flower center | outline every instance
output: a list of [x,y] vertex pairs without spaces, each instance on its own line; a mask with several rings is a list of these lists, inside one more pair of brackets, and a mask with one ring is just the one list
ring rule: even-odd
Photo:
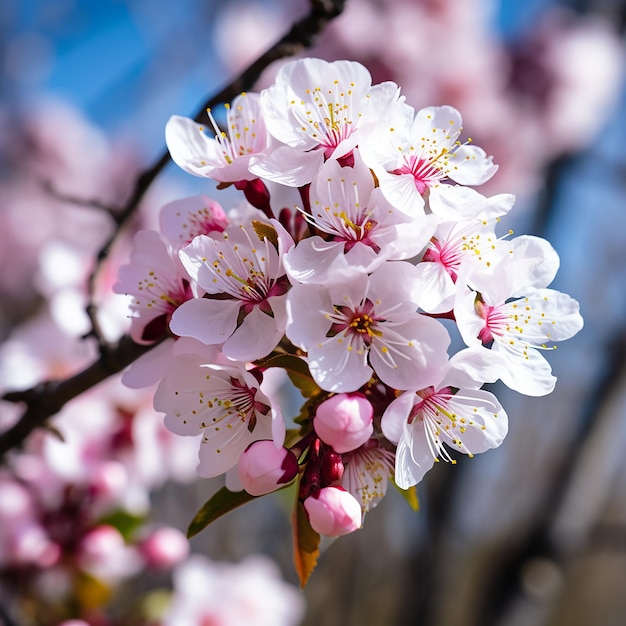
[[479,333],[478,337],[484,344],[488,344],[497,337],[502,337],[505,333],[507,329],[507,317],[500,309],[500,307],[488,305],[478,298],[475,303],[475,308],[476,312],[484,321],[484,325]]
[[[404,157],[405,162],[401,167],[390,172],[397,175],[408,174],[413,176],[414,182],[418,193],[422,194],[429,188],[446,177],[445,167],[448,159],[447,155],[449,150],[443,147],[435,158],[425,159],[412,154]],[[442,162],[439,162],[441,158]]]
[[383,333],[377,325],[384,320],[376,316],[374,310],[374,305],[370,300],[366,299],[363,303],[354,309],[343,306],[335,306],[335,314],[330,317],[334,321],[329,332],[331,337],[344,331],[347,336],[358,339],[359,343],[363,343],[369,347],[374,337],[382,337]]

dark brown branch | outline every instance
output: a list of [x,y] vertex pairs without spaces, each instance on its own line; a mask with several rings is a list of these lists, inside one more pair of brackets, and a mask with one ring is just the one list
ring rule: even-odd
[[15,425],[0,435],[0,458],[14,447],[20,445],[34,429],[45,424],[46,420],[63,408],[66,403],[114,374],[119,372],[143,354],[152,349],[155,345],[140,345],[131,340],[129,336],[124,336],[101,354],[100,358],[88,367],[68,379],[46,381],[30,389],[5,393],[3,399],[14,403],[25,403],[27,407],[26,411]]
[[[220,103],[229,102],[240,93],[250,89],[258,79],[262,71],[274,61],[298,54],[311,45],[329,22],[343,11],[346,0],[310,0],[310,13],[294,24],[286,34],[248,67],[235,79],[203,104],[194,117],[197,122],[208,122],[206,111]],[[87,336],[95,336],[102,350],[106,344],[97,319],[97,305],[94,300],[95,284],[101,266],[108,256],[120,232],[135,212],[146,192],[155,179],[170,161],[169,153],[165,150],[159,159],[139,176],[132,194],[122,210],[112,213],[116,224],[116,229],[99,251],[94,269],[89,277],[88,290],[90,295],[87,307],[87,314],[91,323],[92,330]]]
[[[100,358],[86,369],[70,378],[62,381],[48,381],[28,390],[6,393],[3,399],[17,403],[25,403],[27,408],[19,420],[11,429],[0,435],[0,458],[8,451],[21,444],[33,430],[43,425],[69,401],[113,374],[117,373],[147,351],[152,346],[139,346],[126,336],[113,346],[104,339],[97,318],[97,306],[95,302],[95,283],[101,267],[108,256],[121,231],[136,211],[145,193],[170,160],[169,153],[165,150],[155,163],[139,176],[132,193],[125,205],[118,211],[109,211],[115,221],[116,229],[98,252],[95,267],[89,279],[89,303],[86,310],[92,325],[92,330],[89,334],[97,339],[100,349]],[[309,13],[293,25],[289,32],[248,67],[233,81],[203,104],[194,119],[201,122],[206,114],[206,109],[231,100],[238,94],[251,88],[265,68],[276,60],[299,53],[312,44],[330,20],[339,15],[344,10],[345,0],[311,0]],[[77,199],[66,197],[73,203],[104,208],[100,203],[81,202]]]
[[65,193],[58,190],[50,180],[44,180],[46,179],[40,181],[42,188],[55,199],[70,204],[96,209],[109,214],[115,219],[116,208],[100,201],[96,199],[79,198]]

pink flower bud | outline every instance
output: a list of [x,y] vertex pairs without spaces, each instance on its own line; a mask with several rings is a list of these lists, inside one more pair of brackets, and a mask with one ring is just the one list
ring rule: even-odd
[[175,528],[169,527],[165,527],[156,530],[149,535],[139,546],[141,554],[146,561],[149,567],[161,570],[168,569],[184,560],[189,555],[189,544],[187,539],[183,533]]
[[360,528],[362,515],[360,504],[351,494],[341,487],[331,485],[320,490],[317,495],[308,497],[304,502],[305,509],[309,517],[309,521],[313,529],[320,534],[330,536],[341,536],[352,532]]
[[96,560],[105,559],[124,548],[125,543],[122,535],[117,529],[109,525],[103,524],[92,529],[82,539],[80,545],[80,553],[82,558],[90,560]]
[[254,496],[264,495],[277,489],[280,485],[288,483],[298,474],[298,463],[294,454],[286,448],[277,448],[272,440],[261,440],[252,443],[240,456],[238,464],[239,478],[245,490],[250,494]]
[[355,393],[351,394],[338,394],[324,401],[318,406],[314,420],[314,429],[323,442],[333,447],[335,451],[342,453],[352,451],[364,444],[371,436],[373,432],[373,406],[362,394]]
[[112,526],[103,524],[92,528],[80,541],[77,562],[79,567],[99,579],[114,582],[135,573],[141,565],[141,560],[134,547],[127,546],[121,532]]

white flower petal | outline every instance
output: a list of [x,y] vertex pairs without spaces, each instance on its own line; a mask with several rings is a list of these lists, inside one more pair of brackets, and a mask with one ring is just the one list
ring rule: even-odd
[[250,173],[256,176],[291,187],[299,187],[310,182],[318,172],[324,160],[324,154],[322,150],[312,150],[304,152],[289,146],[281,146],[264,155],[258,155],[250,159],[249,168]]
[[538,350],[528,348],[525,355],[521,355],[518,351],[514,351],[504,344],[498,343],[491,348],[498,352],[503,358],[504,367],[500,377],[503,383],[512,389],[522,394],[535,397],[547,395],[553,391],[557,380],[552,374],[550,364]]
[[205,134],[205,126],[185,117],[179,116],[171,116],[166,125],[165,134],[167,146],[173,161],[186,172],[201,177],[211,177],[216,167],[221,167],[226,164],[220,146],[216,141]]
[[324,390],[334,392],[347,392],[356,391],[369,380],[372,374],[372,368],[367,365],[367,352],[351,348],[346,340],[339,335],[331,339],[326,340],[323,345],[315,344],[309,350],[308,357],[309,367],[315,381]]
[[221,344],[229,338],[236,328],[238,315],[241,303],[235,300],[212,300],[204,298],[195,298],[185,302],[174,311],[170,324],[170,328],[173,333],[180,336],[192,337],[208,345]]
[[407,489],[421,482],[428,470],[432,468],[435,460],[426,443],[425,437],[422,439],[414,436],[408,445],[403,438],[399,443],[396,452],[395,479],[396,484],[402,489]]
[[456,293],[455,284],[443,265],[437,262],[423,261],[416,266],[418,275],[422,286],[419,302],[419,307],[429,313],[442,313],[451,310],[453,306]]
[[478,389],[485,383],[494,382],[500,378],[503,366],[501,355],[487,348],[481,347],[474,347],[461,350],[451,357],[447,370],[439,386],[451,386],[460,389]]
[[424,199],[417,189],[413,175],[409,174],[388,174],[378,173],[380,188],[386,199],[398,210],[407,215],[416,217],[424,214]]
[[492,158],[487,156],[484,150],[480,147],[466,144],[460,146],[451,153],[447,170],[450,178],[461,185],[478,185],[482,184],[488,180],[494,175],[499,167],[492,162]]
[[222,350],[227,357],[242,362],[252,361],[268,355],[277,345],[283,334],[283,330],[278,328],[275,319],[262,311],[258,307],[254,307],[252,311],[246,315],[240,326],[234,331],[232,335],[224,344]]
[[447,348],[450,342],[450,338],[444,326],[436,320],[415,312],[415,317],[400,324],[387,325],[382,331],[382,336],[373,339],[370,351],[370,363],[382,381],[396,389],[420,389],[434,384],[441,379],[442,373],[447,361]]
[[398,444],[401,439],[404,432],[404,427],[414,403],[415,394],[413,390],[403,393],[393,400],[389,404],[385,410],[381,420],[381,428],[384,435],[391,443]]
[[167,367],[173,355],[173,345],[176,341],[172,338],[168,338],[137,359],[126,369],[122,375],[122,383],[126,386],[132,389],[140,389],[156,384],[164,375]]

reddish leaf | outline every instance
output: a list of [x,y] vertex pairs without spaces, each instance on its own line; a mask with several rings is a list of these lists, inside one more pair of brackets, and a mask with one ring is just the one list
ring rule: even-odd
[[316,567],[319,555],[319,551],[320,535],[312,529],[308,520],[303,504],[297,499],[292,522],[294,534],[294,562],[297,574],[299,576],[301,588],[304,588],[311,574]]

